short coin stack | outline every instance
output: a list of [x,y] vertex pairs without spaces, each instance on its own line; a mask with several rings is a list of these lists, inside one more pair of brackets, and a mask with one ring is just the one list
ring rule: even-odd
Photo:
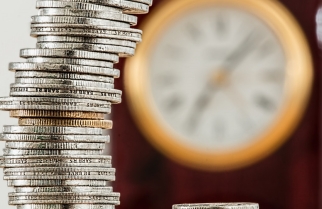
[[259,209],[259,205],[256,203],[198,203],[194,204],[181,204],[173,205],[172,209]]
[[16,205],[18,209],[112,209],[119,204],[120,194],[115,192],[108,186],[110,181],[115,180],[115,170],[111,164],[111,156],[102,155],[105,145],[109,140],[108,136],[103,135],[103,129],[112,129],[112,121],[105,120],[105,115],[111,113],[111,104],[121,103],[121,91],[114,89],[114,78],[120,77],[120,71],[113,68],[113,64],[118,62],[119,57],[126,57],[134,55],[136,44],[141,41],[142,31],[130,27],[136,25],[137,17],[133,15],[147,13],[153,0],[38,0],[36,4],[40,14],[32,17],[31,30],[31,36],[37,37],[37,49],[22,49],[19,54],[27,62],[15,63],[10,63],[9,69],[15,72],[15,83],[11,84],[10,97],[0,98],[0,109],[10,111],[10,116],[19,118],[19,126],[4,126],[0,139],[7,142],[1,162],[4,169],[4,179],[8,180],[8,185],[14,187],[14,192],[9,194],[9,205]]

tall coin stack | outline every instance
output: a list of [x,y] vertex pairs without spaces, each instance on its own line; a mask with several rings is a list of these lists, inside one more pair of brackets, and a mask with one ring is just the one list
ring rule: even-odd
[[10,116],[19,118],[19,126],[4,126],[3,131],[0,138],[7,143],[1,163],[4,168],[4,179],[8,180],[8,185],[14,187],[14,192],[9,193],[9,205],[16,205],[18,209],[112,209],[119,204],[120,194],[115,192],[108,186],[110,181],[115,181],[115,170],[111,164],[111,156],[102,155],[105,145],[109,140],[108,136],[103,135],[103,129],[112,129],[112,121],[105,120],[105,114],[111,113],[111,104],[121,103],[121,91],[114,89],[114,78],[120,77],[120,71],[113,68],[113,64],[118,62],[119,57],[126,57],[134,55],[136,44],[141,41],[142,31],[130,28],[137,24],[137,17],[131,14],[140,14],[147,13],[153,0],[38,0],[36,4],[40,14],[31,18],[31,36],[37,37],[37,49],[22,49],[19,54],[27,62],[9,64],[9,70],[15,71],[15,83],[11,84],[10,97],[0,98],[0,109],[10,111]]
[[256,203],[197,203],[195,204],[181,204],[173,205],[172,209],[259,209],[259,205]]

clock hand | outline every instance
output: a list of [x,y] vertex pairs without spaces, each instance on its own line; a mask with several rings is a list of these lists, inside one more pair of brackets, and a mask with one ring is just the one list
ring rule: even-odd
[[229,67],[226,67],[215,74],[215,79],[209,79],[203,90],[201,95],[197,99],[193,107],[192,115],[190,117],[188,121],[188,130],[193,131],[201,115],[204,110],[208,105],[212,99],[214,94],[214,90],[218,90],[219,89],[214,87],[219,85],[227,80],[227,72],[231,72],[235,69],[234,65],[235,66],[243,60],[247,54],[247,50],[248,51],[253,48],[254,42],[254,31],[253,31],[247,35],[240,44],[235,51],[234,51],[225,59],[224,63],[230,63]]
[[219,88],[217,88],[212,84],[211,80],[209,80],[203,89],[202,93],[196,100],[193,106],[192,114],[190,116],[187,122],[188,122],[188,130],[191,131],[195,130],[197,124],[202,113],[211,101],[213,97],[214,93],[214,91]]
[[224,66],[228,64],[228,67],[225,67],[226,70],[233,71],[238,64],[245,58],[248,53],[253,47],[255,45],[255,41],[254,41],[256,37],[254,35],[254,31],[253,31],[247,35],[239,45],[238,48],[237,46],[235,51],[234,51],[229,55],[227,57],[224,62],[225,63]]

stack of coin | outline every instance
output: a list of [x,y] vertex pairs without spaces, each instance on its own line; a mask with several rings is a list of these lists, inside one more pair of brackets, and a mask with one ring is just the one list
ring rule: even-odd
[[22,49],[19,55],[27,61],[9,64],[9,70],[15,71],[15,83],[11,84],[10,97],[0,98],[0,109],[9,111],[11,117],[19,118],[19,126],[5,126],[1,135],[0,139],[6,142],[1,164],[4,168],[4,179],[8,180],[8,185],[14,187],[14,192],[9,194],[9,205],[16,205],[18,209],[112,209],[119,204],[120,194],[115,192],[108,186],[110,181],[115,181],[115,170],[111,164],[111,156],[102,155],[106,144],[110,137],[103,134],[103,130],[112,128],[112,121],[105,120],[105,116],[111,112],[111,104],[121,103],[121,91],[114,88],[114,78],[120,77],[120,71],[113,68],[113,64],[118,62],[119,58],[133,56],[135,52],[136,44],[141,41],[142,31],[130,28],[138,23],[135,14],[147,13],[153,0],[38,0],[36,4],[39,11],[38,15],[31,18],[31,36],[37,37],[37,47],[33,49]]
[[181,204],[173,205],[172,209],[259,209],[259,205],[256,203],[197,203],[195,204]]

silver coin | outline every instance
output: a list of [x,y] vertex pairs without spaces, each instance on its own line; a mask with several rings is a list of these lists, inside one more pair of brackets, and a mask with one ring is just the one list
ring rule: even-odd
[[35,187],[42,186],[40,187],[47,186],[84,186],[99,187],[103,187],[108,185],[109,183],[109,181],[103,180],[8,180],[7,182],[8,186],[20,187],[25,186],[30,186]]
[[69,9],[63,8],[46,8],[42,9],[39,9],[39,15],[48,16],[76,16],[81,17],[96,18],[101,19],[112,20],[129,23],[133,26],[137,24],[137,17],[133,15],[126,14],[120,13],[115,13],[107,11],[102,11],[86,10],[82,10],[67,8]]
[[99,155],[103,154],[103,150],[42,150],[32,149],[34,150],[26,149],[22,150],[20,149],[3,149],[3,156],[16,156],[35,155],[58,155],[56,156],[63,155]]
[[60,79],[40,78],[15,78],[15,83],[18,84],[49,84],[60,85],[79,86],[85,86],[89,87],[98,88],[112,89],[114,88],[114,84],[101,82],[91,81],[78,80],[66,79]]
[[150,6],[152,6],[153,2],[153,0],[130,0],[132,1],[146,4]]
[[31,168],[5,168],[4,171],[4,176],[13,176],[17,177],[26,176],[38,176],[39,178],[46,177],[50,178],[53,176],[74,176],[79,178],[80,177],[85,176],[86,178],[89,176],[100,176],[107,177],[109,178],[104,180],[109,180],[110,178],[115,176],[115,169],[113,168],[77,168],[51,167],[53,168],[47,167],[41,167],[37,168],[33,167]]
[[117,20],[100,19],[88,17],[68,16],[60,16],[40,15],[36,15],[31,17],[31,24],[67,24],[88,25],[102,25],[114,27],[130,28],[131,27],[130,23],[115,21]]
[[[68,60],[58,58],[29,58],[28,61],[34,62],[36,63],[10,63],[9,66],[9,70],[14,71],[41,71],[52,72],[69,73],[92,74],[94,75],[109,76],[116,78],[120,77],[120,71],[115,69],[100,66],[96,67],[92,66],[74,65],[70,64],[59,64],[59,61],[62,60],[63,62]],[[99,62],[101,61],[96,61]]]
[[[111,160],[109,159],[98,158],[94,159],[89,156],[80,155],[81,157],[74,155],[69,155],[70,159],[63,158],[63,155],[57,156],[50,156],[42,155],[40,156],[31,155],[27,156],[6,156],[1,158],[1,166],[7,168],[30,167],[98,167],[111,168]],[[55,177],[47,178],[42,177],[42,179],[55,179]],[[64,178],[69,178],[71,177],[62,177]],[[30,177],[24,179],[30,179]],[[75,178],[80,178],[76,176]],[[36,179],[40,177],[35,177]],[[90,177],[90,179],[94,177]],[[13,177],[11,178],[17,178]],[[37,157],[35,158],[32,157]]]
[[21,49],[20,52],[20,57],[24,58],[37,57],[53,57],[68,58],[89,59],[100,60],[107,61],[111,61],[115,63],[117,63],[119,59],[118,55],[105,53],[95,52],[83,51],[79,50],[61,49]]
[[8,134],[0,134],[0,140],[5,141],[11,141],[16,142],[14,141],[27,142],[40,142],[44,141],[59,142],[77,142],[98,143],[107,143],[110,141],[110,137],[105,135],[56,135],[52,134],[46,135],[26,134],[10,134],[6,133]]
[[[88,172],[88,175],[91,175],[91,172],[95,173],[95,175],[114,175],[115,173],[115,168],[109,168],[89,167],[80,167],[82,168],[76,167],[23,167],[21,168],[4,168],[3,171],[5,175],[15,175],[15,174],[12,173],[20,173],[16,175],[26,175],[25,174],[25,173],[32,172],[39,172],[39,175],[45,175],[44,173],[52,172],[52,174],[47,174],[49,175],[53,175],[53,173],[57,173],[60,175],[78,175],[78,174],[74,172]],[[109,155],[108,160],[112,159]],[[50,157],[44,158],[45,159],[50,159]],[[72,173],[70,174],[65,174],[67,173]],[[80,175],[84,175],[82,173]],[[11,159],[10,157],[7,158]]]
[[92,112],[92,111],[100,113],[107,113],[107,114],[111,112],[111,103],[97,100],[74,99],[66,98],[42,97],[0,97],[0,110],[35,110],[39,109],[44,110],[69,111],[81,111]]
[[44,49],[66,49],[81,50],[97,52],[113,53],[117,53],[118,55],[122,57],[126,57],[133,56],[135,52],[134,48],[120,46],[108,45],[91,44],[83,43],[37,43],[37,48]]
[[[74,111],[89,112],[93,111],[95,113],[102,113],[107,114],[111,113],[111,109],[96,108],[92,107],[81,107],[83,106],[77,107],[69,107],[53,105],[46,105],[42,106],[34,105],[0,105],[0,109],[3,110],[11,111],[12,110],[35,110],[40,109],[46,111]],[[43,116],[46,117],[50,117],[48,116]],[[14,117],[16,116],[11,116]]]
[[37,9],[48,8],[67,8],[85,10],[104,11],[112,12],[117,13],[122,13],[122,10],[118,8],[115,7],[105,6],[95,4],[78,2],[59,1],[47,0],[43,0],[41,1],[37,1],[36,3],[36,7]]
[[22,193],[10,192],[8,196],[11,197],[15,197],[18,199],[25,199],[22,197],[27,196],[34,196],[35,199],[41,198],[39,199],[45,199],[47,198],[52,199],[52,196],[89,196],[87,195],[102,197],[115,197],[115,200],[119,200],[120,194],[121,193],[111,192],[46,192],[38,193],[40,192],[30,193]]
[[[3,178],[5,180],[31,180],[35,179],[42,180],[54,179],[63,180],[69,180],[67,179],[74,180],[98,180],[115,181],[115,175],[89,175],[82,171],[78,171],[80,172],[74,172],[75,174],[68,174],[72,172],[67,172],[62,174],[54,173],[51,175],[49,175],[53,172],[43,173],[43,175],[37,173],[41,173],[39,172],[31,172],[19,173],[21,175],[17,175],[18,173],[13,173],[13,175],[4,175]],[[32,175],[34,173],[37,175]]]
[[173,205],[172,209],[259,209],[259,205],[256,203],[199,203],[196,204],[181,204]]
[[[122,8],[124,13],[135,14],[145,14],[149,12],[149,6],[145,4],[126,0],[65,0],[63,1],[72,2],[93,3],[93,4],[117,7]],[[60,0],[56,0],[54,1],[58,1]],[[41,1],[43,0],[38,0]]]
[[78,174],[76,175],[63,174],[61,175],[58,174],[48,175],[52,172],[45,173],[44,175],[40,175],[36,172],[35,171],[36,175],[31,175],[35,172],[28,172],[24,173],[27,175],[16,175],[19,173],[14,173],[14,175],[4,175],[3,178],[5,180],[32,180],[36,179],[41,180],[55,179],[62,180],[69,180],[67,179],[74,180],[98,180],[115,181],[115,175],[87,175],[86,172],[80,172],[82,171],[76,173]]
[[14,191],[17,193],[27,193],[25,192],[32,193],[45,193],[64,192],[75,192],[79,193],[92,192],[103,192],[108,193],[113,192],[113,187],[98,187],[78,186],[60,186],[58,187],[18,187],[14,188]]
[[101,26],[90,26],[83,28],[87,25],[65,24],[31,24],[31,36],[35,37],[48,35],[53,36],[61,35],[68,36],[79,36],[97,38],[108,38],[141,42],[142,40],[142,31],[136,29],[126,28],[107,27]]
[[92,150],[105,149],[105,143],[93,143],[95,142],[90,143],[86,143],[72,142],[74,143],[68,142],[22,142],[8,141],[4,144],[6,148],[17,149],[42,149],[51,150],[49,149],[58,150]]
[[49,42],[56,42],[71,43],[69,42],[76,43],[83,43],[96,44],[111,45],[128,47],[133,48],[135,49],[137,44],[136,43],[136,42],[124,40],[115,39],[101,38],[97,38],[70,36],[39,36],[37,37],[37,41],[38,43]]
[[24,126],[6,125],[4,126],[3,127],[3,133],[6,134],[38,134],[43,135],[41,134],[47,135],[45,134],[54,135],[102,135],[103,131],[102,129],[98,128],[89,128],[69,127],[65,127],[45,126]]
[[[62,162],[71,163],[80,163],[84,164],[97,163],[106,163],[111,164],[111,156],[104,155],[92,156],[87,156],[77,155],[79,156],[71,155],[62,155],[60,156],[7,156],[3,158],[4,162],[8,164],[33,163],[64,163]],[[90,167],[89,164],[88,166],[84,166],[86,167]]]
[[[84,166],[97,167],[102,167],[109,168],[113,166],[111,164],[103,163],[93,163],[89,164],[79,163],[32,163],[10,164],[2,163],[2,159],[1,162],[0,166],[3,167],[9,168],[20,167],[55,167],[53,166],[60,167],[80,167]],[[96,180],[100,180],[98,179],[104,180],[104,177],[98,176],[91,176],[87,177],[87,176],[82,177],[76,176],[56,176],[48,177],[30,176],[20,177],[14,176],[10,176],[12,177],[5,178],[5,180],[14,179],[43,179],[41,180],[50,179],[58,179],[65,180],[70,179],[81,180],[89,180],[93,179]],[[111,181],[115,181],[114,177],[112,177],[107,180]],[[47,155],[43,155],[41,156],[45,156]],[[33,155],[28,156],[29,157]]]
[[62,85],[38,84],[11,84],[10,96],[19,96],[51,97],[64,97],[69,98],[90,99],[108,101],[114,103],[121,103],[121,98],[122,93],[120,90],[112,89],[103,89],[87,87],[77,86]]
[[68,73],[52,72],[48,72],[30,71],[18,71],[15,73],[15,77],[18,78],[36,78],[63,79],[80,80],[91,81],[102,82],[107,83],[114,84],[114,78],[112,77],[103,76],[95,75],[91,75],[72,73]]
[[[27,62],[37,63],[42,64],[49,64],[47,65],[54,64],[59,64],[59,66],[70,65],[71,65],[78,68],[89,67],[99,67],[108,68],[110,71],[113,67],[114,63],[109,61],[94,60],[84,59],[77,59],[61,58],[57,58],[39,57],[33,57],[31,58],[27,58]],[[61,72],[64,72],[64,70],[61,70]]]
[[115,209],[115,207],[114,205],[106,204],[26,204],[24,205],[17,205],[17,209]]
[[[45,105],[41,106],[37,105],[0,105],[0,109],[3,110],[11,111],[12,110],[35,110],[40,109],[46,111],[75,111],[90,112],[92,111],[96,113],[100,113],[109,114],[111,113],[111,109],[110,108],[106,109],[102,108],[96,108],[93,104],[93,107],[84,107],[80,106],[76,107],[69,107],[53,105]],[[14,97],[9,97],[12,98]]]
[[129,24],[130,23],[120,22],[113,20],[99,19],[87,17],[83,17],[63,16],[43,16],[38,15],[36,16],[32,16],[31,19],[31,24],[71,24],[90,25],[104,25],[113,27],[117,27],[130,28],[131,25]]
[[26,195],[28,196],[10,197],[9,198],[9,204],[12,205],[33,204],[111,204],[118,205],[120,204],[119,199],[118,197],[96,196],[90,196],[92,195],[84,196],[80,196],[76,195],[70,196],[63,196],[59,195],[55,196],[34,196]]

